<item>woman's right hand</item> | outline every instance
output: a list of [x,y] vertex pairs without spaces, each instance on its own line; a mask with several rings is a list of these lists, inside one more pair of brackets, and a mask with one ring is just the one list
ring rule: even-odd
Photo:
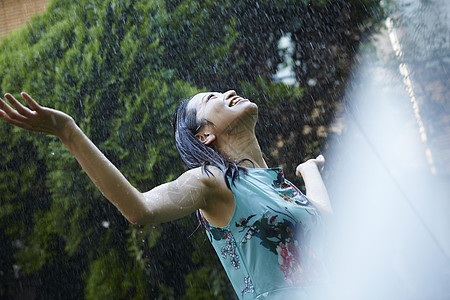
[[296,170],[296,175],[302,177],[305,183],[306,193],[306,197],[323,213],[328,214],[332,213],[331,205],[328,193],[325,185],[321,176],[320,172],[324,165],[325,159],[322,154],[314,159],[310,159],[303,163],[298,166]]
[[44,134],[54,135],[62,139],[68,139],[72,130],[77,126],[70,116],[60,111],[41,106],[26,93],[22,91],[21,95],[31,109],[24,106],[9,93],[5,94],[5,98],[8,100],[12,107],[0,98],[0,117],[9,123],[27,130]]
[[302,174],[306,171],[304,170],[312,167],[313,168],[317,168],[320,172],[322,171],[324,167],[325,159],[323,155],[320,155],[313,159],[310,159],[303,163],[298,165],[296,169],[296,174],[298,177],[302,177]]

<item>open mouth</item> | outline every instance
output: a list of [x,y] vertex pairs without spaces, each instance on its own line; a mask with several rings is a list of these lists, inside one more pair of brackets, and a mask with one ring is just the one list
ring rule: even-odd
[[241,101],[246,100],[239,96],[234,96],[234,97],[230,99],[229,106],[230,107],[232,107]]

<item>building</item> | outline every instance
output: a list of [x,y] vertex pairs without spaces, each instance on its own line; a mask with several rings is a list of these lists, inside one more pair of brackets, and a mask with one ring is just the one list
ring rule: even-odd
[[30,20],[33,15],[44,12],[49,1],[47,0],[0,0],[0,37],[5,36],[14,30],[20,28]]

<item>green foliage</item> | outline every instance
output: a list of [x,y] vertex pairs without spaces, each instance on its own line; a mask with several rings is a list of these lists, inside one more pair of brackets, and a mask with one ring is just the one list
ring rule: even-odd
[[[59,109],[71,115],[86,133],[135,186],[145,191],[179,173],[181,165],[172,141],[171,115],[178,100],[196,92],[195,88],[177,79],[161,60],[166,50],[159,43],[161,26],[166,23],[167,15],[161,2],[115,1],[80,1],[69,5],[64,1],[53,1],[46,14],[34,19],[30,26],[3,41],[0,67],[9,72],[0,74],[1,92],[26,90],[43,105]],[[135,264],[141,258],[132,243],[113,251],[108,246],[120,244],[127,245],[127,240],[135,238],[115,208],[108,204],[80,168],[76,161],[57,139],[49,137],[33,137],[28,133],[1,123],[0,128],[5,151],[2,155],[2,173],[1,224],[15,238],[20,239],[24,245],[16,251],[15,260],[26,274],[39,272],[46,265],[53,265],[55,257],[71,257],[83,253],[86,257],[86,297],[91,298],[114,298],[128,298],[143,294],[149,287],[142,284],[144,264]],[[102,221],[109,222],[111,230],[102,229]],[[55,291],[51,298],[63,295],[65,291]],[[154,246],[157,237],[148,234]],[[117,263],[125,270],[116,271]]]
[[146,299],[146,284],[143,277],[143,271],[140,265],[131,263],[120,258],[120,253],[115,249],[113,248],[106,251],[89,265],[91,269],[86,281],[85,295],[86,299]]
[[[336,100],[324,91],[306,85],[307,79],[314,75],[327,92],[337,87],[329,83],[344,81],[348,63],[339,52],[326,52],[321,49],[353,49],[357,40],[343,39],[347,31],[355,34],[377,17],[377,1],[303,1],[155,0],[147,1],[127,0],[87,1],[52,0],[45,13],[34,18],[28,26],[3,39],[0,44],[0,93],[27,91],[41,104],[61,110],[71,115],[90,138],[139,190],[144,191],[175,177],[184,170],[172,140],[171,116],[178,101],[206,89],[223,91],[233,88],[259,104],[262,119],[258,130],[263,148],[270,158],[282,164],[298,162],[301,155],[315,155],[323,145],[323,139],[318,134],[304,134],[305,125],[316,133],[318,128],[329,123]],[[0,122],[0,229],[0,243],[5,246],[0,264],[6,282],[0,286],[0,297],[21,293],[18,289],[3,295],[3,285],[40,289],[40,298],[137,299],[152,298],[229,299],[235,296],[225,274],[203,234],[197,232],[191,240],[186,238],[196,227],[188,220],[157,226],[140,227],[128,224],[113,205],[106,201],[57,138],[35,135]],[[292,86],[272,81],[285,53],[278,48],[278,39],[289,33],[296,46],[292,59],[302,61],[296,70],[297,84]],[[304,40],[315,31],[320,32],[322,41],[312,40],[311,45],[326,44],[324,48],[309,48]],[[323,17],[328,9],[338,21],[338,35],[332,33],[333,22]],[[309,61],[327,66],[317,72]],[[316,49],[320,60],[310,58]],[[18,280],[12,265],[19,266]]]
[[231,50],[239,32],[235,30],[237,16],[230,13],[234,5],[233,1],[223,0],[189,0],[179,1],[170,0],[165,2],[171,11],[167,26],[168,30],[161,42],[166,46],[167,52],[164,58],[170,67],[177,71],[176,75],[186,81],[192,82],[201,87],[205,86],[211,89],[222,90],[228,88],[224,81],[239,70],[239,65],[234,58]]

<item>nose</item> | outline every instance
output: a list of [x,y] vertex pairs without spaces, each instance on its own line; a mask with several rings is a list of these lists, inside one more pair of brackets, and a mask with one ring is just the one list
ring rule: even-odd
[[235,91],[233,90],[228,90],[228,91],[224,93],[224,100],[227,100],[237,95]]

